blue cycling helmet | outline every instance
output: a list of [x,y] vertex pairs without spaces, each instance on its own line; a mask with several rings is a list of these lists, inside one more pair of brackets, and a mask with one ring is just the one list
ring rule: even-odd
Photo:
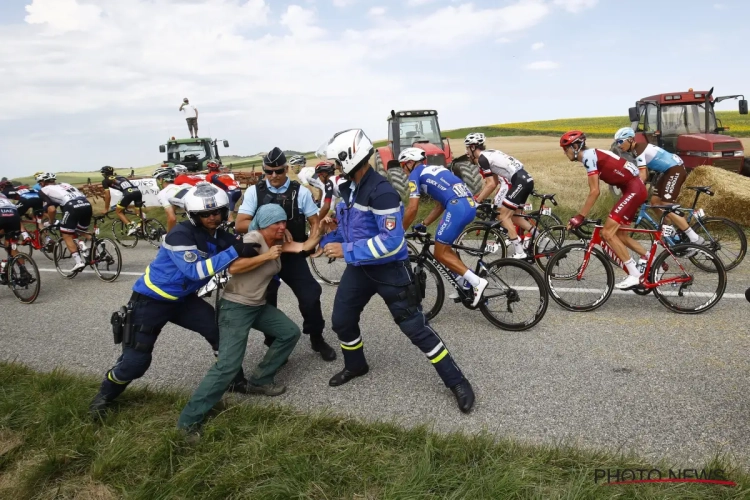
[[617,140],[626,140],[632,138],[634,138],[635,134],[634,130],[630,127],[623,127],[618,130],[615,134],[614,139]]

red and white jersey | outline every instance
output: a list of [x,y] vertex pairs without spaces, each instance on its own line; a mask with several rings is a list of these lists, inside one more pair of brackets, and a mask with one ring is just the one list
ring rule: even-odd
[[635,178],[639,178],[639,169],[632,163],[624,159],[609,151],[598,149],[585,149],[582,155],[583,164],[589,176],[594,175],[599,175],[600,180],[612,186],[622,187],[626,185]]
[[85,195],[75,187],[66,183],[60,183],[58,184],[53,184],[42,187],[42,193],[54,203],[54,204],[62,206],[71,201],[82,198],[85,199]]
[[194,186],[199,182],[206,180],[203,176],[197,175],[180,174],[180,175],[176,177],[174,184],[180,185],[183,184],[188,184]]
[[240,189],[239,183],[229,175],[224,173],[208,173],[205,180],[209,182],[213,182],[213,178],[215,177],[222,183],[227,186],[230,191],[237,189]]
[[513,176],[525,166],[517,159],[499,150],[486,150],[481,152],[478,161],[479,171],[483,178],[487,178],[493,174],[510,182]]

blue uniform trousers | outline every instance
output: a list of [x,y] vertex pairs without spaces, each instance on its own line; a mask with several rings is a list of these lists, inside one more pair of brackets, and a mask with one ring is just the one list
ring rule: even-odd
[[338,287],[333,308],[332,327],[340,341],[346,369],[358,372],[366,363],[359,324],[361,312],[375,294],[383,298],[400,329],[428,358],[447,387],[452,387],[464,380],[463,375],[437,333],[431,327],[423,314],[419,299],[420,295],[416,287],[415,279],[407,259],[380,265],[362,266],[348,265]]

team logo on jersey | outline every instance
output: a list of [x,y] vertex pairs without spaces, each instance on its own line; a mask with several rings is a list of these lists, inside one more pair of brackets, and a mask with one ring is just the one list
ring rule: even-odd
[[198,257],[197,254],[191,251],[185,251],[183,255],[184,260],[189,263],[192,263],[196,261]]
[[417,191],[417,184],[413,181],[409,181],[408,186],[409,184],[409,192],[411,192],[412,193]]
[[396,217],[394,216],[387,216],[385,220],[385,228],[390,231],[396,228]]

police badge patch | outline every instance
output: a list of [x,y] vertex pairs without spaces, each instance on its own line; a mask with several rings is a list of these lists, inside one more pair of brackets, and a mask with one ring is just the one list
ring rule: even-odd
[[394,216],[387,216],[385,220],[385,228],[390,231],[394,229],[396,226],[396,217]]
[[185,251],[183,255],[184,260],[189,263],[192,263],[196,261],[198,257],[197,254],[191,251]]

